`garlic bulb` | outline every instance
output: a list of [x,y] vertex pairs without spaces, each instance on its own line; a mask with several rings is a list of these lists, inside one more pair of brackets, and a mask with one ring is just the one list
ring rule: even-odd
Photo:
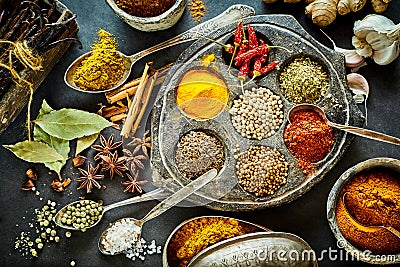
[[393,21],[381,15],[372,14],[367,16],[362,21],[356,21],[353,29],[354,35],[352,39],[352,43],[358,54],[364,57],[371,57],[378,65],[385,65],[390,63],[398,57],[400,52],[400,24],[395,25]]

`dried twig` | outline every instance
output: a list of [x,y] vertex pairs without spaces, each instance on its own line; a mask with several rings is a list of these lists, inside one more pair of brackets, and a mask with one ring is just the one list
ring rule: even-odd
[[[108,102],[111,104],[123,99],[128,98],[137,92],[137,91],[141,78],[137,78],[133,80],[114,90],[105,93]],[[158,72],[162,72],[163,74],[167,74],[166,73],[172,65],[172,63],[155,70]],[[165,77],[165,75],[159,75],[156,84],[161,83],[162,83]]]
[[137,116],[140,112],[141,100],[144,92],[147,87],[146,86],[148,80],[150,76],[149,70],[150,70],[151,63],[147,63],[144,69],[144,71],[141,77],[139,85],[137,91],[129,108],[129,111],[124,125],[121,131],[121,136],[123,136],[128,137],[132,129],[135,119],[137,119]]

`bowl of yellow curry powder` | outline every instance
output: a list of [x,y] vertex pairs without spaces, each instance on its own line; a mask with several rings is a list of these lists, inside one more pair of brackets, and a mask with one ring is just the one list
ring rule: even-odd
[[136,1],[126,0],[106,0],[107,3],[117,16],[134,28],[145,32],[157,31],[167,29],[173,26],[181,17],[186,7],[187,0],[140,0]]
[[229,91],[228,86],[223,77],[218,73],[205,68],[194,68],[185,72],[182,76],[175,93],[177,105],[184,114],[189,117],[196,120],[205,120],[214,118],[223,111],[227,104],[229,99]]
[[163,266],[174,267],[186,267],[192,259],[202,251],[208,247],[218,243],[224,240],[251,233],[270,231],[270,230],[261,226],[237,219],[220,216],[202,216],[186,220],[176,227],[169,236],[164,247],[163,258]]
[[396,236],[395,231],[400,232],[400,160],[389,158],[374,158],[362,162],[350,168],[342,174],[333,187],[329,195],[327,205],[327,216],[330,227],[337,240],[337,244],[339,248],[344,248],[348,254],[359,260],[373,264],[381,264],[379,265],[400,263],[400,236]]

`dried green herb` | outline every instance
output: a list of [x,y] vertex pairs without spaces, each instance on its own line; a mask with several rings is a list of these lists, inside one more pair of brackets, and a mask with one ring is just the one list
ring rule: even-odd
[[44,101],[35,122],[34,135],[35,141],[26,140],[13,145],[4,145],[4,147],[10,150],[18,157],[29,162],[40,163],[44,163],[46,167],[56,172],[61,179],[60,173],[61,169],[65,164],[70,150],[69,144],[69,140],[79,138],[77,149],[82,150],[91,145],[97,137],[100,131],[113,124],[96,114],[74,109],[68,109],[54,110]]
[[[69,141],[52,136],[47,133],[43,130],[38,125],[34,125],[34,140],[42,142],[47,144],[51,147],[55,149],[64,159],[60,161],[48,162],[44,163],[46,167],[57,172],[59,174],[62,168],[65,164],[70,150]],[[45,115],[53,111],[53,109],[49,106],[45,100],[43,102],[37,118],[39,119]]]
[[103,129],[107,127],[112,126],[112,123],[107,120],[96,114],[80,110],[72,109],[65,109],[53,111],[48,114],[43,115],[42,117],[34,121],[38,125],[46,132],[51,135],[62,139],[69,140],[86,136],[92,135],[98,133]]
[[95,134],[87,136],[83,136],[83,137],[77,139],[77,143],[76,150],[75,154],[77,155],[78,154],[84,150],[92,145],[97,139],[99,135],[99,133],[95,133]]
[[29,162],[38,163],[43,163],[59,161],[65,159],[61,155],[57,153],[57,151],[46,144],[38,141],[30,141],[26,140],[12,145],[4,145],[4,147],[8,149],[14,153],[18,157]]

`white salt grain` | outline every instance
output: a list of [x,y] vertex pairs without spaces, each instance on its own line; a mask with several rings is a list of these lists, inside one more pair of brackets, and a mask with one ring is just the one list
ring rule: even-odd
[[106,234],[104,239],[102,240],[102,244],[106,252],[107,252],[113,255],[120,253],[134,247],[139,244],[138,240],[141,228],[132,221],[127,219],[123,219],[120,221],[116,222],[113,226],[109,228]]

